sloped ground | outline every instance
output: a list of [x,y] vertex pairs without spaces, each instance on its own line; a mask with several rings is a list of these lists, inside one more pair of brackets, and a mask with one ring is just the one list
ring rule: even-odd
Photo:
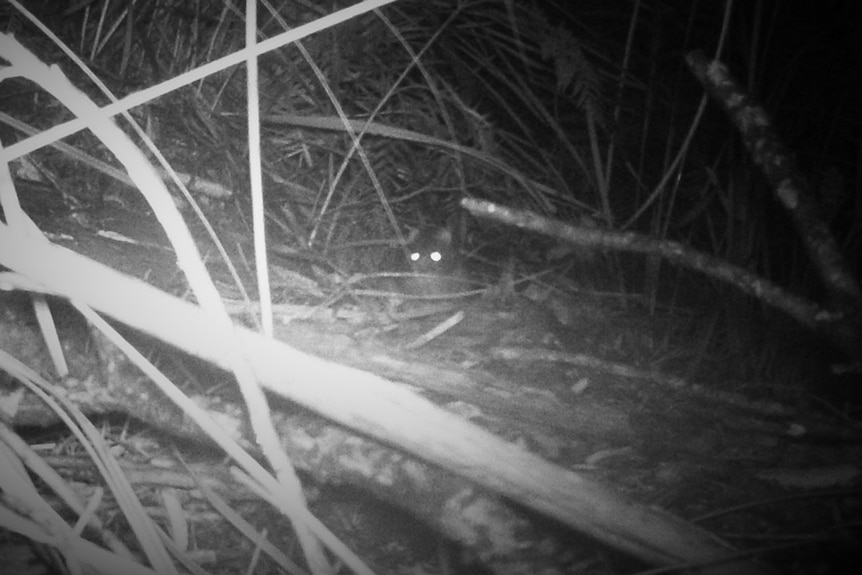
[[[280,318],[305,316],[279,327],[279,337],[301,349],[402,381],[445,408],[541,456],[648,504],[695,522],[743,550],[751,550],[766,564],[794,573],[838,572],[858,555],[860,430],[850,411],[844,418],[800,389],[730,380],[699,382],[704,365],[717,365],[698,345],[696,323],[680,314],[647,315],[612,298],[568,294],[562,303],[523,289],[517,294],[492,284],[471,298],[415,303],[395,297],[345,297],[334,306],[322,307],[309,286],[317,285],[323,294],[330,287],[289,260],[276,261]],[[463,539],[453,546],[397,508],[416,510],[378,482],[373,485],[311,472],[318,491],[314,509],[352,547],[381,572],[476,572],[476,563],[460,546],[479,553],[493,547]],[[171,255],[157,230],[150,230],[137,210],[110,201],[81,215],[54,203],[57,198],[33,193],[23,198],[40,227],[74,249],[175,292],[183,291]],[[624,573],[641,568],[609,551],[538,521],[538,531],[557,541],[555,552],[544,555],[549,572]],[[224,545],[220,520],[195,503],[186,510],[199,521],[199,548],[212,550],[218,562],[207,566],[215,572],[235,572],[251,552],[244,544]],[[25,307],[14,307],[6,301],[1,347],[31,365],[47,367]],[[136,412],[143,435],[153,438],[144,458],[139,450],[130,451],[128,463],[157,472],[141,486],[160,484],[159,472],[148,463],[155,454],[170,458],[171,429]],[[215,377],[202,366],[168,353],[164,362],[178,365],[186,384],[213,387]],[[206,477],[230,486],[217,457],[208,459],[194,443],[186,446]],[[239,503],[272,534],[281,533],[280,521],[253,503]],[[214,206],[222,237],[241,237],[241,226],[230,218],[230,209]],[[80,481],[85,465],[66,452],[62,465]],[[90,358],[83,369],[98,369],[80,337],[69,352]],[[454,325],[433,338],[426,334],[454,315]],[[121,234],[137,244],[104,237],[107,229]],[[151,425],[168,435],[152,435]],[[725,365],[722,373],[733,374],[732,365]]]

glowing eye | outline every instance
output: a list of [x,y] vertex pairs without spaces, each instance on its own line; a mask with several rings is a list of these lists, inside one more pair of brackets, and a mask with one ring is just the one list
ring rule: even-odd
[[418,261],[420,258],[421,257],[419,252],[411,252],[410,255],[410,260],[414,262]]
[[439,251],[435,251],[430,253],[430,257],[432,261],[437,262],[438,262],[442,259],[442,255]]

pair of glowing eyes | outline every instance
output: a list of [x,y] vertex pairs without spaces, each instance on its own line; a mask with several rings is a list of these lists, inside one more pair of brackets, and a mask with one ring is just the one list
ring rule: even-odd
[[[434,262],[439,262],[442,260],[442,256],[441,252],[435,250],[428,254],[428,257]],[[422,257],[422,253],[415,251],[410,253],[410,258],[412,262],[418,262]]]

